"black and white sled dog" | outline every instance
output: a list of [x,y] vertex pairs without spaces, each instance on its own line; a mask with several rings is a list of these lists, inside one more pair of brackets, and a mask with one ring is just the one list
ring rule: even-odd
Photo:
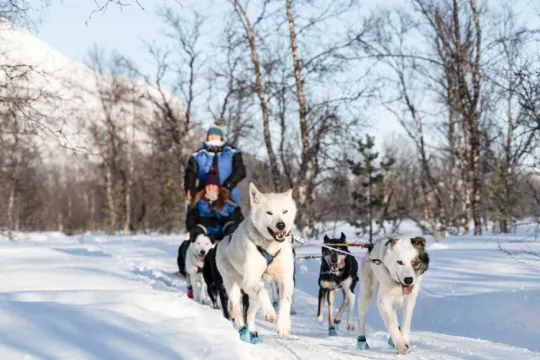
[[[326,247],[322,247],[322,256],[319,279],[318,281],[319,287],[318,306],[317,321],[322,324],[323,322],[323,311],[326,297],[328,301],[328,314],[329,336],[337,336],[335,324],[339,324],[342,314],[348,304],[347,321],[346,329],[354,332],[353,317],[355,298],[354,289],[358,281],[358,261],[352,256],[348,256],[342,252],[350,253],[347,246],[341,245],[347,241],[345,236],[342,232],[340,239],[331,239],[325,234],[323,243]],[[342,289],[343,295],[343,302],[334,319],[333,312],[335,293],[336,289]]]
[[[401,238],[392,236],[380,239],[374,242],[367,261],[362,263],[361,268],[358,327],[357,348],[361,350],[370,350],[366,339],[365,320],[369,306],[375,292],[377,292],[377,307],[390,335],[389,345],[396,348],[399,354],[407,354],[409,350],[410,330],[412,318],[417,296],[423,279],[423,275],[429,266],[429,256],[425,249],[426,241],[423,237]],[[397,308],[403,308],[402,327],[398,325]]]
[[[186,280],[187,285],[193,287],[193,296],[194,300],[200,303],[207,303],[206,286],[203,276],[204,260],[209,251],[215,246],[211,239],[203,234],[200,234],[194,239],[183,242],[179,248],[178,252],[177,263],[179,268],[179,272]],[[200,285],[200,290],[199,292],[198,285]]]
[[[292,190],[282,193],[260,193],[254,184],[250,183],[249,187],[250,201],[250,213],[239,225],[230,238],[222,240],[216,250],[216,265],[223,279],[223,283],[231,303],[231,316],[239,327],[240,338],[244,341],[254,343],[260,342],[255,325],[255,317],[258,310],[262,309],[264,320],[268,322],[277,322],[277,332],[279,336],[286,337],[290,334],[291,326],[291,317],[290,313],[293,290],[293,283],[294,261],[290,236],[297,210],[292,195]],[[279,284],[279,316],[277,316],[264,283],[269,283],[277,280]],[[245,323],[239,306],[243,290],[248,295],[249,303],[247,311],[247,318]]]
[[[203,276],[206,283],[207,284],[208,294],[210,298],[214,309],[218,309],[218,296],[220,301],[223,315],[227,320],[232,320],[229,310],[229,298],[223,283],[223,279],[217,267],[216,260],[216,254],[219,243],[214,248],[210,249],[204,260]],[[244,321],[246,321],[247,309],[249,302],[247,295],[242,292],[242,299],[243,315]],[[225,241],[229,241],[230,235],[224,238]]]

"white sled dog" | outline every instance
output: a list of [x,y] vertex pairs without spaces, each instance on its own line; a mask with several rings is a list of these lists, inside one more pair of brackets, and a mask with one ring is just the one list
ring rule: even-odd
[[[185,273],[187,274],[186,279],[189,285],[191,285],[193,289],[193,296],[195,301],[204,304],[208,303],[208,298],[206,292],[206,284],[203,277],[204,258],[209,251],[211,249],[216,245],[206,236],[200,233],[194,241],[190,241],[185,256]],[[200,284],[200,292],[198,289],[198,284]]]
[[[254,343],[260,342],[255,325],[255,317],[258,310],[262,309],[264,321],[277,322],[277,333],[284,338],[290,334],[291,324],[291,317],[290,313],[293,290],[293,280],[294,264],[290,236],[297,210],[296,205],[292,197],[292,190],[282,193],[268,193],[264,194],[258,191],[254,184],[250,183],[249,187],[250,199],[250,211],[248,215],[232,235],[223,239],[217,248],[216,255],[216,263],[231,303],[231,316],[239,327],[240,338],[244,341]],[[276,314],[265,286],[265,282],[278,281],[280,290],[279,315],[276,320]],[[245,325],[241,310],[241,294],[242,290],[249,296],[249,303]]]
[[[365,320],[369,306],[375,292],[377,291],[377,307],[390,335],[389,345],[396,348],[399,354],[407,354],[409,350],[410,330],[412,318],[417,296],[420,288],[424,272],[429,268],[429,256],[425,249],[426,240],[422,237],[406,238],[398,238],[393,236],[377,240],[369,252],[368,261],[362,263],[361,267],[357,348],[361,350],[370,350],[366,339]],[[401,329],[398,324],[397,308],[404,308]]]

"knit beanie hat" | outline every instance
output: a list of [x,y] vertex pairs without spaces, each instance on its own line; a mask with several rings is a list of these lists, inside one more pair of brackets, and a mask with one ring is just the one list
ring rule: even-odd
[[220,186],[220,182],[219,175],[216,169],[214,168],[212,168],[209,173],[205,181],[205,186],[210,185],[215,185]]
[[221,123],[217,121],[213,124],[211,125],[207,132],[207,137],[210,135],[214,134],[215,135],[219,135],[225,142],[225,137],[224,130]]

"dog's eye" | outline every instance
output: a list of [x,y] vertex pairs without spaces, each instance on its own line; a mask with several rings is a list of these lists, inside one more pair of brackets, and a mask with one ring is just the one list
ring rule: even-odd
[[267,211],[266,214],[271,216],[272,214],[273,216],[273,213],[269,211]]
[[396,262],[399,264],[400,265],[404,265],[403,261],[400,260]]
[[412,262],[412,266],[415,267],[419,266],[420,263],[419,260],[413,260]]
[[287,210],[283,210],[283,212],[281,213],[285,214],[289,211]]

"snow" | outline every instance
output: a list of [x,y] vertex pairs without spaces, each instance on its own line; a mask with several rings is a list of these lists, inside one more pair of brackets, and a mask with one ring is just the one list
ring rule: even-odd
[[[0,359],[21,359],[273,359],[393,359],[397,356],[386,344],[387,334],[374,305],[368,317],[368,340],[372,349],[367,353],[355,350],[356,334],[340,330],[338,337],[327,337],[327,325],[316,324],[318,259],[299,261],[295,306],[299,314],[293,316],[292,336],[284,341],[275,334],[275,325],[257,321],[263,344],[255,346],[241,342],[234,327],[223,318],[220,311],[196,303],[186,297],[184,281],[175,276],[177,247],[184,235],[171,236],[153,235],[111,236],[92,234],[69,237],[59,233],[20,233],[16,241],[0,240]],[[448,238],[443,246],[430,244],[431,265],[426,275],[414,314],[410,359],[540,359],[540,306],[539,260],[532,256],[513,257],[498,249],[499,245],[518,251],[527,241],[527,248],[540,251],[540,244],[519,234],[504,240],[497,236],[485,236],[481,238]],[[314,246],[298,247],[297,254],[319,254],[320,248]],[[364,252],[359,250],[357,256],[362,257]]]

